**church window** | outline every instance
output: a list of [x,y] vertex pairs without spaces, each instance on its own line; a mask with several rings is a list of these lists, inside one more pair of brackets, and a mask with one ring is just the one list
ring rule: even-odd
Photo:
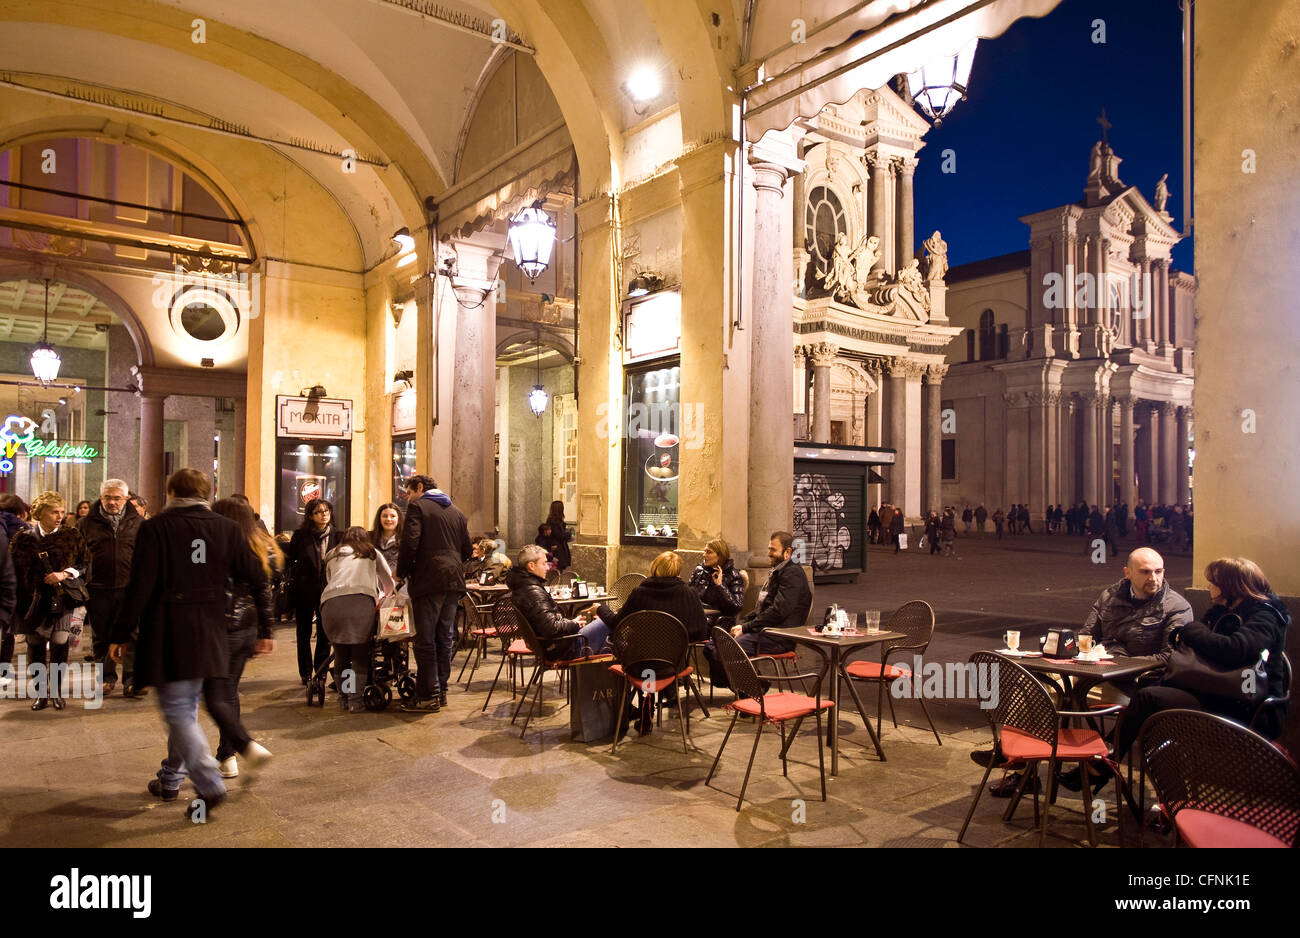
[[830,268],[832,255],[837,235],[848,231],[847,221],[842,203],[832,190],[825,186],[818,186],[813,188],[809,194],[806,207],[805,240],[819,275],[824,275]]
[[980,315],[979,326],[979,356],[981,361],[997,359],[996,335],[993,310],[987,309]]

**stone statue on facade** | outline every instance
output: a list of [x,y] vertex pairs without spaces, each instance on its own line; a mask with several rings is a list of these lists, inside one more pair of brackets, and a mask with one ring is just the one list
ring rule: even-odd
[[1168,198],[1168,191],[1167,182],[1168,172],[1160,178],[1155,187],[1154,203],[1154,207],[1157,212],[1164,212],[1166,203]]
[[1092,149],[1090,157],[1090,168],[1088,177],[1088,181],[1093,181],[1100,178],[1102,169],[1102,151],[1103,145],[1102,141],[1097,141]]
[[936,229],[931,237],[923,242],[923,246],[927,252],[927,259],[926,280],[931,281],[942,280],[948,269],[947,254],[947,244],[942,238],[940,232]]
[[862,290],[869,279],[873,268],[879,260],[880,254],[879,250],[880,239],[877,235],[865,236],[851,255],[851,261],[853,265],[855,285],[858,290]]
[[855,286],[852,254],[845,233],[841,232],[837,234],[832,252],[830,268],[823,279],[822,284],[827,294],[836,298],[842,298],[851,294]]

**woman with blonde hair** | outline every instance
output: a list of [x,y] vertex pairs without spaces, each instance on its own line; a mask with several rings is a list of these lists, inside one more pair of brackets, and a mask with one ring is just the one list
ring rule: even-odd
[[50,665],[45,683],[45,696],[35,700],[32,710],[44,710],[51,702],[56,710],[64,710],[65,703],[62,697],[61,676],[67,662],[76,606],[66,595],[63,582],[86,575],[90,565],[90,552],[78,529],[61,526],[67,504],[59,493],[46,490],[31,503],[31,517],[37,523],[15,535],[10,545],[17,578],[18,603],[15,614],[21,617],[27,637],[28,667],[45,662],[48,647]]
[[651,610],[667,612],[683,623],[691,642],[706,640],[709,628],[700,599],[687,583],[680,579],[683,562],[679,554],[666,550],[654,558],[649,569],[649,576],[633,589],[617,613],[602,604],[594,607],[599,618],[613,631],[622,618],[635,612]]

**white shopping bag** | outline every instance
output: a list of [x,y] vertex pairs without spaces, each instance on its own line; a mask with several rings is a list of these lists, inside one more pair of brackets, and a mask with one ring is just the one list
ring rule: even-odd
[[907,533],[901,533],[898,535],[899,547],[902,551],[908,549]]
[[382,599],[378,609],[378,638],[389,641],[408,640],[414,637],[408,596],[405,586]]

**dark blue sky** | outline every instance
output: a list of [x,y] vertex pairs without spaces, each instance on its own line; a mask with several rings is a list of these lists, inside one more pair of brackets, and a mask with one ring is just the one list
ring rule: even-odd
[[[1017,217],[1082,199],[1091,148],[1102,132],[1096,120],[1104,106],[1111,125],[1109,141],[1122,162],[1118,172],[1123,183],[1137,185],[1150,202],[1160,175],[1169,172],[1167,209],[1182,228],[1181,61],[1181,15],[1177,0],[1064,0],[1048,17],[1020,19],[1002,37],[979,42],[966,101],[959,103],[940,128],[929,131],[916,175],[915,202],[917,244],[938,227],[949,245],[949,263],[955,265],[1028,248],[1028,228]],[[1192,238],[1174,248],[1174,267],[1192,272]],[[942,150],[955,150],[956,173],[941,173]],[[1105,20],[1106,44],[1092,43],[1093,20]]]

